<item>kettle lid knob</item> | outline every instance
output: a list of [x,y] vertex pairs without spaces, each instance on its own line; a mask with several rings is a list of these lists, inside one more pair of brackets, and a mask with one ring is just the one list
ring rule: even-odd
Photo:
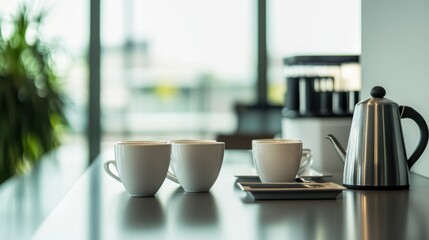
[[385,96],[386,92],[384,88],[380,86],[376,86],[372,88],[370,93],[373,98],[383,98]]

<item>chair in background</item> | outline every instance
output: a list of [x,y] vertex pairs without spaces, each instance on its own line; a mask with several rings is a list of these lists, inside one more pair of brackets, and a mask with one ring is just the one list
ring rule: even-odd
[[251,140],[255,139],[272,138],[281,134],[281,122],[282,116],[281,114],[283,106],[279,105],[252,105],[237,103],[234,107],[234,111],[237,118],[237,127],[235,132],[231,134],[218,134],[216,140],[225,142],[225,147],[228,149],[251,149]]

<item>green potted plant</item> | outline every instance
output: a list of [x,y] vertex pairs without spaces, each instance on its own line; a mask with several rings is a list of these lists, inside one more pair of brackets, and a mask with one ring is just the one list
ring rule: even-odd
[[64,110],[65,104],[64,97],[59,84],[59,78],[54,69],[53,62],[51,58],[53,48],[40,39],[39,28],[42,22],[44,14],[30,15],[27,7],[22,6],[9,23],[9,33],[5,34],[1,26],[6,26],[0,22],[0,184],[12,176],[26,171],[36,164],[44,154],[60,145],[60,129],[67,125]]

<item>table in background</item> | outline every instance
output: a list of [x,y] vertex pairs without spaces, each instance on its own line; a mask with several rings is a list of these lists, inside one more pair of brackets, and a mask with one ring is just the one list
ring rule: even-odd
[[410,190],[396,191],[368,191],[346,190],[335,200],[292,200],[254,201],[237,187],[234,174],[253,170],[249,151],[230,151],[226,152],[223,166],[219,178],[209,193],[185,193],[178,185],[166,180],[154,198],[133,198],[128,195],[122,185],[104,173],[102,163],[108,158],[101,155],[86,172],[38,230],[35,239],[169,239],[343,239],[429,239],[429,233],[429,211],[427,200],[429,193],[429,180],[416,175],[412,175]]

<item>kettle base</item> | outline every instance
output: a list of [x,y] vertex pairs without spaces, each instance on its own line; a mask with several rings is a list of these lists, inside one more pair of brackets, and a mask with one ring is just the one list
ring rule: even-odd
[[343,186],[349,189],[362,190],[388,190],[386,191],[393,190],[402,190],[409,189],[409,185],[391,186],[373,186],[355,185],[351,185],[343,184]]

